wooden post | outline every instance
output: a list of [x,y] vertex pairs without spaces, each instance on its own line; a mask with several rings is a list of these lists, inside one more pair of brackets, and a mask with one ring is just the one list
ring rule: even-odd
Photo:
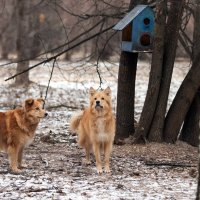
[[118,85],[117,102],[117,106],[116,127],[116,143],[117,143],[122,139],[129,137],[130,135],[134,133],[134,107],[135,87],[135,83],[137,64],[138,57],[138,53],[134,53],[122,51],[121,54],[119,67],[118,78]]

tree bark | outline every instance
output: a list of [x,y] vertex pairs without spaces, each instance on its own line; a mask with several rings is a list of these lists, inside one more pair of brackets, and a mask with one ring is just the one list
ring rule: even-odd
[[123,139],[129,136],[134,133],[134,108],[135,86],[135,81],[136,71],[137,65],[138,53],[134,53],[126,52],[122,51],[121,53],[119,70],[118,75],[118,85],[117,102],[117,106],[116,127],[116,141]]
[[198,58],[199,58],[200,54],[199,54],[196,59],[181,85],[171,105],[166,117],[164,132],[164,137],[166,142],[173,143],[177,140],[178,134],[179,132],[184,119],[196,93],[198,88],[200,87],[200,78],[199,80],[200,74],[200,62]]
[[198,139],[200,131],[199,126],[200,107],[200,89],[196,94],[194,99],[190,107],[188,112],[187,113],[183,127],[181,132],[181,136],[180,139],[188,143],[193,146],[198,146]]
[[[180,139],[194,146],[198,146],[198,136],[200,132],[199,124],[200,108],[200,88],[199,88],[189,109],[186,116],[182,130]],[[200,54],[200,39],[199,41],[200,35],[200,3],[198,0],[194,8],[194,24],[193,43],[193,54],[192,52],[193,61],[197,56],[199,52]]]
[[[30,48],[28,44],[29,44],[29,18],[30,2],[32,1],[22,0],[17,0],[17,11],[18,19],[17,38],[17,52],[18,60],[22,60],[28,58],[29,56],[29,48]],[[21,74],[22,75],[16,77],[16,79],[15,83],[18,84],[29,84],[29,72],[28,72]],[[17,73],[21,72],[29,68],[29,61],[22,61],[24,62],[19,62],[17,65]]]
[[[146,138],[151,125],[154,113],[156,108],[160,85],[162,73],[163,54],[164,50],[164,38],[166,22],[166,1],[162,1],[158,0],[156,7],[155,28],[154,48],[153,50],[151,68],[148,87],[146,98],[144,104],[139,123],[138,127],[134,136],[136,140],[140,140],[141,135]],[[150,135],[148,139],[152,141],[160,142],[162,139],[160,134],[156,135],[154,133]]]
[[200,138],[199,136],[199,142],[198,153],[199,157],[198,155],[199,158],[198,163],[198,180],[197,187],[196,200],[200,200]]
[[156,110],[153,119],[149,133],[149,138],[153,138],[156,137],[161,138],[163,133],[164,124],[168,98],[171,80],[176,53],[178,38],[178,34],[179,28],[181,24],[181,16],[182,18],[184,0],[180,0],[182,1],[171,1],[171,4],[168,17],[167,24],[164,53],[163,62],[163,67],[161,83],[159,93]]

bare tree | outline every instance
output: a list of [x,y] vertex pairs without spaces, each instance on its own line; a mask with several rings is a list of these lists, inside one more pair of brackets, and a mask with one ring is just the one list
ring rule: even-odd
[[[200,159],[199,157],[198,166],[198,178],[197,187],[196,200],[200,200]],[[200,144],[198,147],[198,153],[200,156]]]
[[[147,138],[147,135],[149,131],[153,118],[154,113],[156,108],[160,85],[161,81],[162,71],[163,58],[164,48],[164,39],[166,22],[167,6],[167,1],[162,1],[158,0],[156,3],[155,29],[154,48],[152,58],[151,69],[147,93],[142,112],[140,118],[139,122],[138,127],[134,136],[136,140],[140,140],[140,136]],[[161,141],[162,139],[160,134],[156,135],[152,135],[148,139],[152,141]]]
[[[197,91],[200,86],[199,77],[200,70],[199,65],[200,67],[199,58],[200,53],[199,46],[199,36],[200,32],[199,25],[199,2],[195,9],[195,18],[194,37],[193,58],[194,60],[191,68],[186,76],[177,93],[167,114],[164,133],[166,137],[168,142],[176,142],[179,132],[185,119],[185,122],[182,134],[181,139],[190,143],[196,146],[198,140],[197,140],[199,132],[199,104],[198,95],[199,95]],[[194,97],[196,93],[196,99]],[[191,131],[192,132],[188,132],[188,130]],[[193,100],[193,105],[192,103]]]
[[[21,0],[17,0],[17,15],[18,19],[17,32],[17,55],[19,60],[23,60],[29,58],[29,48],[30,48],[28,44],[29,44],[29,17],[30,5],[31,1]],[[19,76],[17,76],[16,79],[15,83],[18,84],[29,84],[29,71],[28,71]],[[17,64],[17,73],[28,69],[29,67],[29,61],[24,61]]]
[[[171,3],[168,16],[166,33],[163,62],[161,83],[157,102],[157,106],[154,115],[148,137],[152,138],[154,141],[153,137],[155,136],[158,138],[162,138],[163,131],[166,111],[169,92],[171,80],[173,69],[176,53],[178,38],[178,34],[181,23],[181,22],[183,11],[184,0],[180,0],[182,1],[171,1]],[[165,135],[165,138],[167,142],[167,135]]]
[[[184,124],[181,133],[180,139],[187,142],[192,145],[197,147],[199,142],[198,139],[200,131],[199,125],[200,107],[200,88],[199,88],[188,111],[184,121]],[[193,53],[192,51],[193,57],[192,55],[193,60],[195,60],[200,52],[200,8],[200,4],[197,0],[196,3],[193,7],[194,9],[194,23],[193,42]]]
[[14,53],[16,48],[16,13],[16,4],[15,0],[10,0],[6,1],[2,1],[0,2],[0,6],[2,10],[0,14],[0,34],[1,54],[1,58],[6,59],[10,58],[9,57],[9,53]]
[[200,131],[199,123],[200,109],[200,92],[199,89],[195,96],[187,113],[184,122],[183,127],[181,131],[180,140],[187,142],[189,144],[197,147],[199,143],[199,139],[198,139]]
[[184,119],[190,106],[199,86],[200,86],[200,78],[199,80],[200,72],[200,63],[198,58],[197,57],[192,65],[192,66],[181,85],[171,105],[166,117],[165,127],[164,132],[165,140],[168,142],[173,143],[177,141],[177,137]]

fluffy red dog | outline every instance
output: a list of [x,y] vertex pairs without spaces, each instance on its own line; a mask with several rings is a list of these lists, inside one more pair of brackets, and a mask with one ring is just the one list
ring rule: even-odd
[[6,112],[0,112],[0,149],[6,151],[8,154],[10,162],[10,167],[13,173],[19,173],[22,171],[18,168],[22,167],[22,156],[24,147],[28,145],[33,141],[35,133],[35,131],[39,123],[41,118],[45,117],[47,115],[42,107],[42,105],[44,101],[43,99],[34,99],[30,98],[25,101],[22,108],[20,109],[11,110]]
[[110,168],[109,163],[111,153],[115,134],[115,119],[112,110],[111,95],[111,91],[109,87],[102,91],[97,91],[90,87],[90,107],[86,109],[77,115],[73,116],[70,123],[70,129],[78,133],[78,142],[81,147],[85,148],[86,154],[86,161],[88,165],[90,162],[90,151],[93,147],[94,156],[95,155],[97,171],[98,173],[102,173],[101,157],[100,153],[101,149],[104,150],[105,158],[105,172],[108,173],[110,172]]

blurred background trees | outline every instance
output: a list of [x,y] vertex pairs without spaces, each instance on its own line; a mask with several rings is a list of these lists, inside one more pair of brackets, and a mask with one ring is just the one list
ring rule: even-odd
[[[96,29],[92,30],[88,35],[88,36],[101,29],[112,25],[121,17],[126,13],[128,5],[126,1],[121,0],[117,1],[104,1],[86,0],[82,1],[74,0],[69,0],[65,1],[59,0],[55,1],[45,0],[42,1],[38,0],[28,2],[30,8],[26,8],[25,17],[29,18],[29,32],[27,38],[29,45],[30,45],[29,58],[33,58],[39,54],[50,50],[70,41],[74,37],[85,31],[100,21],[102,21]],[[0,14],[0,37],[1,41],[0,45],[1,49],[1,58],[4,59],[11,58],[11,59],[15,58],[17,49],[16,45],[17,37],[22,35],[18,33],[18,21],[22,21],[19,19],[18,10],[19,4],[25,4],[26,7],[27,1],[7,0],[5,1],[0,1],[0,5],[1,9]],[[102,50],[101,58],[107,59],[119,52],[119,42],[119,36],[110,37],[110,33],[105,33],[100,36],[95,38],[89,42],[67,53],[67,55],[62,57],[65,59],[69,59],[74,56],[77,56],[78,51],[84,57],[90,55],[91,59],[96,59]],[[77,42],[82,38],[78,38],[75,42]]]
[[[22,62],[18,62],[17,65],[17,70],[16,68],[17,73],[22,72],[20,71],[28,70],[29,68],[29,62],[30,61],[26,60],[29,56],[30,54],[29,52],[31,48],[30,43],[30,38],[29,40],[30,34],[30,19],[29,21],[30,16],[29,14],[31,6],[31,1],[19,0],[17,0],[16,5],[16,9],[17,15],[16,13],[17,24],[16,30],[17,28],[17,37],[16,46],[17,56],[18,60],[22,60]],[[28,72],[22,74],[21,76],[17,76],[15,80],[15,82],[17,85],[22,84],[29,84],[29,71],[26,71]]]
[[[102,20],[103,20],[101,24],[89,33],[87,33],[88,36],[104,27],[108,27],[114,24],[127,13],[130,2],[129,0],[111,0],[107,1],[103,0],[86,0],[82,1],[74,0],[65,0],[67,1],[59,0],[55,1],[45,0],[41,1],[39,0],[29,1],[30,7],[26,12],[26,15],[29,15],[29,31],[28,38],[31,48],[30,47],[29,57],[33,58],[40,53],[44,52],[68,42],[73,38],[82,32],[86,31],[90,27]],[[18,33],[17,35],[18,17],[19,19],[18,10],[18,5],[20,1],[22,5],[27,1],[7,0],[2,0],[0,3],[1,12],[0,10],[0,54],[2,59],[15,58],[17,49],[16,44]],[[111,37],[111,32],[107,32],[99,36],[69,52],[62,58],[69,59],[76,56],[78,51],[84,57],[90,55],[90,59],[96,59],[101,51],[101,59],[108,59],[119,54],[119,48],[120,34],[117,34]],[[189,17],[187,14],[184,22],[186,27],[180,32],[179,41],[179,46],[177,54],[180,57],[188,56],[188,49],[192,38],[193,16]],[[156,0],[142,0],[138,1],[133,1],[134,4],[143,3],[155,6]],[[185,12],[193,12],[192,5],[195,3],[191,0],[185,9]],[[75,41],[76,42],[82,38],[80,38]],[[139,55],[143,57],[147,55]]]

